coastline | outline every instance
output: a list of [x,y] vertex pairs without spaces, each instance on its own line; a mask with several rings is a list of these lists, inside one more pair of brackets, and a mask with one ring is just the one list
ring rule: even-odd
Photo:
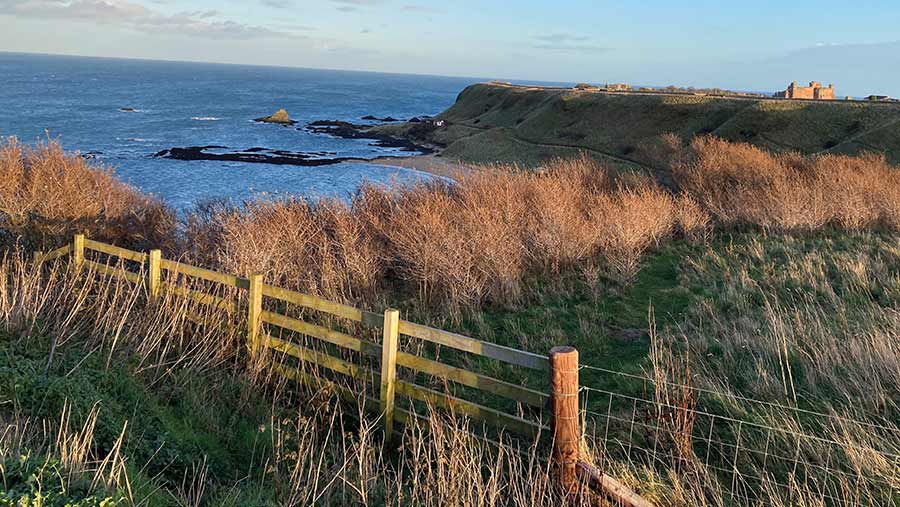
[[407,157],[394,157],[386,156],[364,161],[360,159],[359,163],[375,164],[416,170],[438,176],[456,180],[472,172],[473,168],[462,163],[446,159],[437,154],[427,154]]

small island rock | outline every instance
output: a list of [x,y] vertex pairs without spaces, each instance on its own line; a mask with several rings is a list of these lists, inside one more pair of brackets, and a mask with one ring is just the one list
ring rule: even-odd
[[297,123],[297,122],[291,119],[288,114],[286,110],[282,108],[270,116],[258,118],[253,121],[257,122],[278,124],[285,125],[293,125]]

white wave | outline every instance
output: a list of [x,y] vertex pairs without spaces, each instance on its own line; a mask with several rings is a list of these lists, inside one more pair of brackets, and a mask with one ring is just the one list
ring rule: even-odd
[[200,117],[193,117],[190,119],[197,121],[218,121],[222,120],[222,118],[216,117],[212,117],[202,116]]

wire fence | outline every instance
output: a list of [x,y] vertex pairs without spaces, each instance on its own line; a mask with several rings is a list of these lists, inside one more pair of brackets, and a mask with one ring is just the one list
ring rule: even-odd
[[[682,483],[713,505],[807,504],[811,501],[818,505],[898,505],[900,501],[900,427],[888,420],[875,422],[849,416],[754,399],[723,391],[703,388],[592,366],[582,366],[583,373],[591,373],[591,378],[616,387],[598,388],[582,374],[582,411],[587,435],[603,466],[621,466],[625,463],[634,470],[679,477]],[[626,389],[617,380],[627,380]]]

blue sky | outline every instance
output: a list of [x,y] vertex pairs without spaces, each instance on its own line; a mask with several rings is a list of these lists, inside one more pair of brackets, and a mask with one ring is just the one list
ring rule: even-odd
[[553,81],[626,82],[635,84],[696,86],[768,91],[784,87],[788,82],[817,80],[836,85],[839,94],[865,95],[873,92],[900,96],[900,1],[759,1],[753,2],[633,0],[505,1],[351,0],[0,0],[0,51],[31,52],[223,62]]

